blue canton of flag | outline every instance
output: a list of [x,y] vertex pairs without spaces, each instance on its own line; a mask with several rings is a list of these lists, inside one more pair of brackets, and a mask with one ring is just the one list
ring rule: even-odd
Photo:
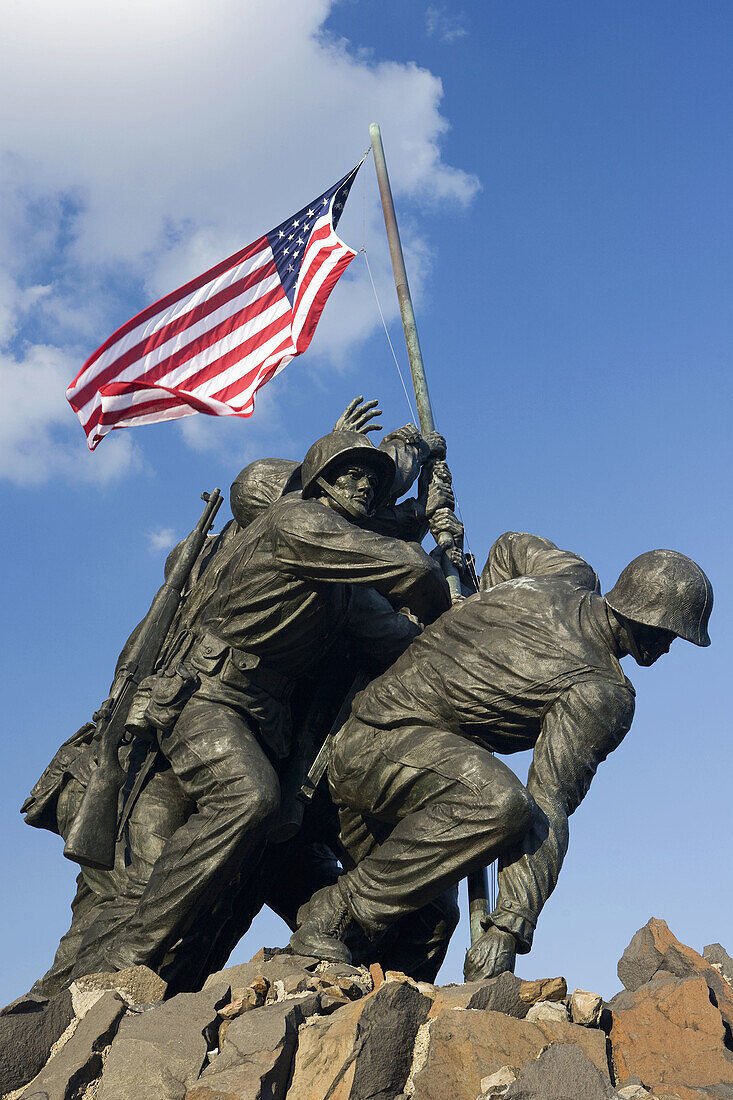
[[352,185],[360,166],[358,164],[350,173],[328,190],[285,222],[267,234],[279,276],[288,299],[293,303],[304,254],[311,234],[316,226],[324,224],[322,219],[330,213],[330,220],[333,230],[337,227]]

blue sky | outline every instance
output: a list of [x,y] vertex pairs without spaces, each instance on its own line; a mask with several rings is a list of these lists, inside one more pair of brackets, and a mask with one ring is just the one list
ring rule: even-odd
[[[728,875],[731,813],[730,720],[725,688],[731,664],[730,512],[731,318],[731,8],[723,2],[522,3],[431,4],[421,2],[210,0],[205,14],[191,2],[30,2],[10,12],[0,84],[7,109],[0,125],[0,489],[6,522],[5,738],[0,861],[6,892],[1,921],[0,1003],[19,995],[46,966],[67,923],[74,875],[57,838],[25,827],[16,809],[54,751],[104,699],[119,647],[158,586],[167,546],[193,526],[202,489],[228,485],[244,463],[261,454],[300,457],[356,392],[381,398],[386,429],[410,418],[360,256],[334,292],[309,351],[263,391],[252,421],[203,418],[114,433],[92,455],[62,392],[82,361],[123,321],[151,301],[270,228],[348,171],[368,145],[368,121],[381,121],[438,424],[444,434],[471,546],[481,562],[495,536],[508,529],[536,531],[587,557],[608,589],[631,557],[653,547],[677,548],[701,562],[717,593],[709,651],[678,642],[654,669],[625,668],[637,687],[637,713],[630,735],[599,773],[571,825],[570,851],[557,889],[541,917],[534,950],[517,968],[524,977],[565,974],[570,985],[615,993],[617,960],[634,931],[654,915],[695,948],[718,939],[733,951],[733,892]],[[398,354],[405,361],[371,161],[366,161],[339,229],[346,241],[368,252]],[[285,940],[284,925],[263,913],[235,958]],[[457,981],[468,937],[460,927],[441,977]]]

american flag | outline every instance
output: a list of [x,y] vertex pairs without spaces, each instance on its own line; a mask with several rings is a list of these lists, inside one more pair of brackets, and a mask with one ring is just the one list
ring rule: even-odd
[[89,449],[93,451],[109,430],[179,418],[199,412],[215,415],[252,416],[256,391],[308,347],[330,292],[356,254],[334,232],[361,161],[350,173],[286,221],[224,261],[152,305],[123,325],[88,359],[65,393],[86,432]]

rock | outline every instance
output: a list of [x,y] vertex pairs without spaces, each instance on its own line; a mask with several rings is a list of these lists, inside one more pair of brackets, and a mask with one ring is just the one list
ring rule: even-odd
[[47,1062],[52,1047],[72,1021],[74,1015],[71,995],[67,989],[48,1001],[34,1003],[26,998],[19,998],[0,1018],[0,1081],[3,1094],[19,1089],[33,1079]]
[[493,1097],[503,1095],[507,1086],[511,1084],[517,1080],[519,1076],[519,1071],[517,1067],[506,1065],[494,1073],[482,1079],[480,1085],[482,1095],[480,1100],[492,1100]]
[[527,1014],[526,1020],[533,1022],[551,1022],[556,1021],[561,1022],[569,1020],[568,1009],[564,1003],[555,1001],[541,1001],[531,1006]]
[[167,984],[159,975],[146,966],[141,965],[114,972],[102,972],[85,975],[75,980],[73,984],[75,996],[93,992],[102,992],[113,989],[118,991],[127,1004],[145,1004],[162,1001],[167,989]]
[[658,984],[652,983],[624,996],[623,1008],[614,1004],[610,1038],[616,1079],[623,1081],[634,1073],[657,1096],[666,1098],[675,1094],[682,1100],[698,1100],[701,1093],[715,1098],[733,1097],[733,1054],[729,1048],[730,1032],[721,1009],[726,1006],[727,1014],[733,1014],[733,999],[725,1006],[710,991],[704,975],[684,979],[674,978]]
[[112,1042],[121,1019],[125,1012],[125,1003],[115,991],[101,992],[100,998],[87,1012],[63,1047],[52,1057],[23,1094],[25,1100],[42,1097],[46,1100],[65,1100],[78,1094],[81,1089],[99,1076],[102,1068],[102,1051]]
[[[627,990],[634,992],[645,984],[652,983],[657,987],[675,979],[699,976],[704,979],[728,1027],[733,1030],[733,993],[730,985],[721,974],[708,960],[676,939],[664,921],[653,919],[635,934],[618,965],[618,973]],[[625,1008],[634,1003],[634,999],[622,993],[613,998],[610,1004],[614,1011]]]
[[562,1043],[555,1043],[541,1053],[539,1058],[522,1066],[519,1080],[510,1086],[503,1095],[506,1100],[593,1100],[613,1100],[615,1093],[607,1077],[586,1056],[578,1046]]
[[558,977],[550,979],[540,979],[533,981],[521,981],[519,995],[522,1002],[528,1005],[532,1005],[541,1001],[562,1001],[567,995],[567,986],[565,978]]
[[733,961],[725,949],[718,943],[709,945],[704,948],[702,957],[711,965],[731,984],[733,984]]
[[588,1027],[595,1027],[599,1026],[604,1004],[603,999],[597,994],[577,988],[572,994],[570,1000],[570,1012],[573,1023]]
[[375,991],[384,981],[384,973],[380,964],[378,963],[372,963],[369,967],[369,972],[372,979],[373,987]]
[[322,1100],[327,1095],[330,1100],[391,1100],[403,1091],[411,1066],[415,1041],[419,1029],[426,1019],[432,1001],[410,983],[384,982],[373,994],[360,1001],[348,1004],[326,1020],[317,1020],[301,1030],[291,1084],[287,1094],[300,1100]]
[[[282,953],[263,959],[263,952],[258,952],[250,962],[242,964],[216,972],[209,977],[204,984],[204,989],[224,983],[229,983],[233,990],[241,990],[248,987],[258,977],[264,977],[271,983],[296,973],[313,972],[320,963],[318,959]],[[355,974],[359,973],[358,968],[351,968]]]
[[0,1010],[0,1017],[8,1015],[17,1015],[23,1012],[30,1011],[36,1011],[46,1006],[49,1002],[49,998],[41,996],[30,991],[22,995]]
[[465,1008],[503,1012],[518,1019],[524,1019],[529,1009],[529,1005],[521,1000],[519,993],[522,981],[507,971],[493,978],[460,984],[454,984],[435,988],[434,1003],[429,1016],[436,1016],[445,1008]]
[[528,1003],[522,999],[521,994],[522,981],[509,972],[504,972],[496,977],[476,983],[469,983],[473,986],[478,986],[469,999],[466,1008],[471,1009],[489,1010],[505,1013],[518,1019],[524,1018],[528,1010]]
[[447,1007],[430,1020],[424,1042],[426,1050],[423,1062],[415,1071],[412,1082],[414,1100],[476,1100],[482,1079],[509,1064],[517,1065],[534,1058],[550,1043],[568,1043],[577,1045],[597,1068],[606,1081],[610,1081],[606,1051],[606,1036],[600,1031],[579,1027],[567,1021],[544,1021],[533,1023],[527,1019],[521,1020],[491,1010],[463,1012]]
[[257,1009],[231,1021],[219,1055],[214,1058],[199,1079],[185,1094],[187,1100],[283,1100],[286,1094],[299,1028],[319,1007],[319,997],[314,994],[307,994],[299,999],[294,998]]
[[241,996],[237,997],[218,1009],[218,1015],[222,1022],[219,1026],[218,1035],[218,1046],[220,1047],[224,1040],[231,1020],[265,1004],[267,994],[270,988],[270,982],[260,975],[243,991]]
[[633,1084],[616,1090],[619,1100],[646,1100],[652,1095],[641,1085]]
[[204,1063],[208,1049],[207,1035],[216,1025],[218,1008],[230,1000],[230,990],[226,982],[208,986],[201,993],[183,993],[141,1015],[129,1016],[123,1020],[105,1066],[96,1100],[141,1100],[148,1097],[157,1100],[183,1100],[188,1083],[196,1080]]

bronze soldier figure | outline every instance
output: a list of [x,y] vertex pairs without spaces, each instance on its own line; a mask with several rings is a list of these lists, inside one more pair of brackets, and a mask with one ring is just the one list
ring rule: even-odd
[[[144,782],[132,799],[126,791],[127,821],[114,870],[108,872],[85,867],[78,878],[72,925],[62,940],[52,968],[33,988],[37,995],[50,995],[67,984],[73,974],[97,967],[97,941],[108,940],[133,912],[167,839],[195,809],[195,803],[186,796],[164,756],[158,753],[153,763],[150,755]],[[425,513],[428,496],[437,519],[453,503],[449,494],[437,492],[430,480],[430,447],[410,424],[385,437],[379,447],[394,459],[397,468],[388,499],[364,522],[377,530],[418,542],[428,530]],[[90,723],[61,749],[23,807],[29,822],[67,836],[83,796],[90,770],[93,727]],[[266,508],[285,493],[301,489],[300,464],[286,460],[262,459],[245,468],[232,484],[230,501],[235,519],[210,540],[197,568],[199,580],[210,567],[216,574],[221,557],[232,541]],[[361,631],[369,633],[371,657],[381,652],[382,665],[403,648],[418,629],[406,617],[394,615],[388,605],[375,613],[375,601],[353,598],[368,589],[361,587],[352,590],[350,617],[361,614]],[[322,882],[333,880],[337,867],[335,858],[319,840],[314,844],[301,839],[298,848],[301,863],[300,886],[282,914],[293,923],[299,904]],[[380,428],[371,422],[380,415],[376,400],[364,403],[359,396],[346,409],[333,429],[368,432]],[[191,625],[210,592],[199,582],[188,593],[181,616],[170,632],[173,640],[180,633],[183,621]],[[247,912],[241,912],[229,937],[213,934],[220,951],[227,955],[248,924]],[[200,942],[195,942],[183,969],[186,986],[190,988],[193,955],[203,977],[206,963]],[[146,745],[137,743],[127,764],[133,781]],[[408,489],[420,473],[419,499],[395,503]],[[279,908],[285,903],[285,892],[277,889],[277,875],[269,875],[278,896],[271,900]],[[215,925],[224,923],[217,911],[205,925],[209,937]],[[257,892],[251,878],[246,888],[250,909]],[[236,899],[231,889],[222,907],[233,911]],[[177,547],[166,562],[166,576],[177,559]],[[138,631],[136,627],[119,660],[120,665]],[[437,436],[435,446],[445,446]]]
[[[555,887],[568,843],[568,819],[586,794],[597,767],[627,734],[634,713],[634,689],[621,670],[620,658],[630,653],[640,665],[652,665],[679,636],[701,646],[710,645],[707,627],[713,600],[712,586],[699,565],[683,555],[669,550],[650,551],[631,562],[606,597],[599,596],[596,574],[583,560],[533,536],[508,534],[492,548],[479,593],[455,606],[423,632],[397,661],[358,696],[337,739],[329,770],[330,791],[340,810],[341,837],[355,864],[333,886],[319,891],[298,915],[299,927],[290,940],[293,951],[345,962],[350,957],[345,941],[355,925],[376,941],[399,917],[416,910],[464,875],[499,858],[499,898],[484,935],[467,953],[465,975],[470,980],[513,969],[516,954],[529,952],[538,915]],[[506,754],[534,747],[534,756],[526,788],[494,753]]]
[[[219,561],[202,575],[205,597],[194,602],[198,608],[194,623],[183,621],[145,707],[151,726],[157,728],[162,751],[196,810],[167,842],[134,913],[112,945],[98,944],[97,966],[115,968],[154,960],[186,929],[202,905],[209,905],[232,871],[250,861],[254,872],[268,828],[278,810],[280,792],[276,764],[288,755],[292,736],[288,702],[296,680],[307,674],[338,632],[360,624],[350,622],[350,585],[367,586],[406,605],[422,621],[430,621],[450,604],[441,569],[419,547],[359,528],[352,519],[369,515],[374,500],[387,494],[394,477],[394,461],[357,432],[337,432],[313,445],[302,466],[302,494],[285,495],[228,544]],[[384,619],[391,618],[403,640],[405,619],[387,607]]]

